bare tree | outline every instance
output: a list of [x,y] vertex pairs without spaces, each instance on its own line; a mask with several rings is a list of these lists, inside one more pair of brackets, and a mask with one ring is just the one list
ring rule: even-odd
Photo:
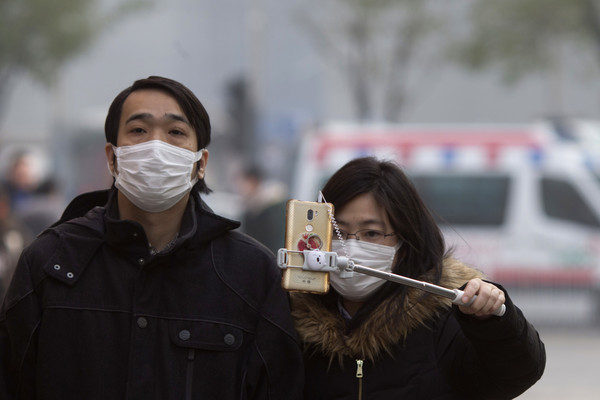
[[[390,121],[398,121],[411,96],[411,84],[415,79],[413,72],[417,69],[429,69],[433,63],[432,59],[428,65],[422,58],[427,42],[433,35],[443,32],[443,17],[446,8],[443,3],[424,0],[320,0],[318,7],[307,7],[298,12],[299,20],[325,59],[333,60],[336,69],[342,72],[351,93],[357,116],[360,120],[379,118]],[[319,13],[311,11],[318,9]]]
[[105,30],[132,13],[150,5],[152,0],[122,0],[108,9],[101,7],[103,2],[96,0],[2,0],[0,4],[0,115],[7,98],[11,81],[19,74],[26,74],[45,85],[50,86],[56,77],[58,71],[66,62],[87,49],[94,40]]
[[561,48],[582,49],[578,64],[585,60],[587,54],[595,55],[589,61],[595,61],[597,70],[600,70],[600,0],[506,0],[500,1],[470,0],[467,17],[468,27],[464,34],[452,47],[451,57],[463,65],[473,69],[498,68],[505,82],[512,83],[529,74],[552,70],[560,60]]

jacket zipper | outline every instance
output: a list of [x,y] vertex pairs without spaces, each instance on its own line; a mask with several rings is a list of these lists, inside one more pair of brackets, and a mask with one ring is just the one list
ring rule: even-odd
[[356,362],[357,364],[356,377],[358,380],[358,400],[362,400],[362,388],[363,368],[363,360],[357,359]]
[[187,356],[188,361],[186,379],[185,400],[192,400],[192,390],[193,374],[193,370],[195,355],[195,349],[190,348],[188,352],[188,358]]

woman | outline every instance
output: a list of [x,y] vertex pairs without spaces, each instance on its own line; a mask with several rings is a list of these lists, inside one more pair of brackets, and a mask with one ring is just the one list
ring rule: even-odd
[[[522,393],[541,377],[545,364],[545,349],[536,331],[500,286],[483,281],[482,273],[455,260],[446,251],[442,234],[408,178],[395,164],[368,157],[351,161],[333,175],[322,190],[325,199],[334,204],[337,230],[332,250],[362,265],[433,283],[450,288],[464,288],[463,301],[468,302],[475,294],[477,299],[469,306],[452,306],[449,300],[412,288],[357,273],[348,278],[336,273],[330,273],[332,290],[326,295],[292,293],[292,306],[297,330],[304,344],[306,381],[305,399],[511,399]],[[504,302],[507,312],[501,318],[492,315]]]

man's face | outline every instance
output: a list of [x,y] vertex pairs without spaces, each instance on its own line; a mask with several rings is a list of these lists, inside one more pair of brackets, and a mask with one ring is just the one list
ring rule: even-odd
[[[117,140],[117,147],[132,145],[152,140],[159,140],[194,152],[199,150],[196,132],[191,125],[175,99],[165,92],[152,89],[145,89],[132,92],[123,104],[119,125]],[[204,151],[202,157],[199,161],[197,173],[200,180],[204,177],[204,171],[208,157],[208,152]],[[113,170],[115,160],[112,146],[107,142],[106,151],[109,167]]]
[[12,183],[17,187],[22,190],[29,191],[34,189],[38,183],[37,175],[35,169],[35,161],[31,155],[24,155],[18,159],[12,168],[11,177]]

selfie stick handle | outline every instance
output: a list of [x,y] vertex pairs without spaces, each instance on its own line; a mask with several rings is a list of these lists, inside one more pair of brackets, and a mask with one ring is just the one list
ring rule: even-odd
[[[298,253],[304,255],[304,262],[302,266],[293,266],[293,268],[300,268],[311,271],[334,272],[340,273],[357,272],[408,286],[450,299],[452,303],[461,306],[468,306],[473,303],[477,296],[473,296],[467,304],[463,303],[462,298],[464,291],[457,289],[449,289],[433,284],[391,273],[377,270],[356,264],[351,260],[346,257],[339,256],[334,252],[325,252],[317,250],[311,250],[295,251],[282,248],[278,250],[277,258],[278,266],[283,269],[290,267],[289,262],[289,253]],[[503,303],[493,314],[499,316],[504,315],[506,308]]]
[[[377,270],[355,264],[350,260],[348,260],[344,257],[338,257],[338,267],[340,270],[353,271],[412,287],[437,295],[450,299],[452,303],[461,306],[470,306],[478,296],[473,296],[468,303],[463,303],[462,298],[464,291],[457,289],[449,289],[430,283],[417,280],[391,273]],[[499,308],[495,310],[493,314],[497,316],[505,315],[506,307],[503,303]]]

